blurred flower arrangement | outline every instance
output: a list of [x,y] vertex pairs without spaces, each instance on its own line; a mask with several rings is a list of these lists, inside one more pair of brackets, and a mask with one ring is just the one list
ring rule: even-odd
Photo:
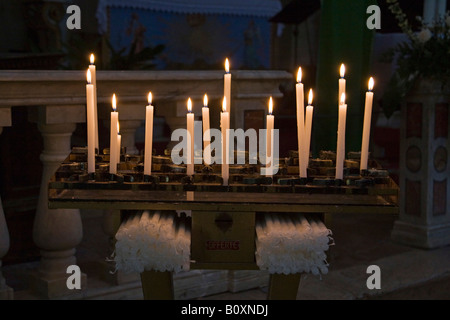
[[400,43],[388,51],[385,56],[385,60],[389,62],[395,62],[398,68],[391,79],[389,86],[391,90],[386,92],[383,103],[386,115],[390,116],[402,99],[412,88],[417,81],[421,79],[426,79],[430,81],[434,81],[444,86],[450,79],[450,16],[449,12],[443,17],[433,22],[428,24],[423,21],[421,17],[417,17],[420,24],[420,32],[414,32],[409,21],[400,6],[397,0],[386,0],[389,5],[389,9],[395,17],[403,33],[407,36],[407,40]]

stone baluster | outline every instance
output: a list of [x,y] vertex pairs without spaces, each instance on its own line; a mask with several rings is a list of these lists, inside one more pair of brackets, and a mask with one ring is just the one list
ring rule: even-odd
[[[164,117],[166,122],[170,129],[171,134],[176,130],[182,128],[186,128],[187,99],[183,99],[172,101],[165,101],[162,105],[158,105],[157,114]],[[196,115],[196,120],[198,120],[199,116],[197,116],[201,114],[201,107],[203,106],[199,101],[204,98],[199,96],[195,98],[191,97],[193,100],[193,111]],[[170,150],[180,142],[178,141],[170,141],[167,146],[166,149]],[[208,97],[211,99],[211,96]]]
[[[69,154],[71,150],[71,136],[76,127],[76,122],[85,122],[85,107],[81,105],[74,106],[49,106],[36,108],[30,111],[30,120],[36,121],[43,138],[44,149],[40,157],[43,164],[42,180],[38,204],[33,229],[33,238],[41,253],[41,259],[39,268],[33,276],[31,285],[34,291],[48,298],[55,298],[76,292],[68,289],[66,283],[69,276],[66,269],[70,265],[76,265],[75,247],[80,244],[83,234],[80,213],[79,209],[48,209],[48,184],[49,180],[61,163]],[[86,275],[81,273],[81,289],[86,288]]]
[[[145,112],[146,108],[145,95],[143,101],[139,103],[125,102],[120,102],[120,96],[118,100],[117,110],[119,114],[119,118],[120,132],[122,136],[121,146],[126,148],[128,154],[134,155],[139,153],[139,152],[135,144],[135,137],[136,131],[142,124],[145,119]],[[104,124],[108,129],[110,126],[110,114],[111,110],[110,105],[101,105],[100,108],[101,118],[105,119]],[[109,135],[108,138],[108,143],[107,147],[109,147]]]
[[[13,299],[13,290],[6,285],[4,277],[3,278],[1,267],[2,267],[2,263],[1,259],[5,256],[9,249],[10,243],[9,233],[8,230],[3,210],[2,203],[0,197],[0,300],[9,300]],[[0,134],[2,133],[3,127],[0,127]]]
[[122,147],[126,147],[126,153],[131,155],[135,155],[139,154],[139,150],[136,147],[135,142],[135,138],[136,130],[141,126],[142,122],[141,120],[120,120],[120,132],[122,136]]

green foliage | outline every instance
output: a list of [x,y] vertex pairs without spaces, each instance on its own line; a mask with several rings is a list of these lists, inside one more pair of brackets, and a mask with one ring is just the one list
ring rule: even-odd
[[401,80],[397,73],[394,74],[387,85],[381,102],[381,106],[387,118],[389,118],[395,111],[400,110],[402,100],[405,94],[409,90],[406,88],[408,84]]
[[[136,49],[137,45],[135,40],[129,48],[125,47],[116,50],[109,41],[105,39],[110,51],[110,58],[107,63],[100,61],[101,55],[96,54],[96,64],[100,69],[107,70],[150,70],[155,68],[154,61],[157,57],[164,49],[164,45],[158,45],[154,47],[143,47],[138,53]],[[78,70],[82,70],[86,69],[89,62],[89,57],[91,53],[95,53],[100,51],[102,37],[96,36],[90,38],[83,34],[79,33],[74,33],[70,39],[63,46],[65,54],[64,61],[61,66],[62,69]]]
[[[63,43],[63,50],[65,53],[65,57],[64,57],[60,67],[63,69],[74,70],[84,70],[88,67],[90,54],[98,52],[99,48],[101,44],[101,38],[97,36],[93,37],[90,37],[82,33],[73,32],[67,42]],[[96,64],[98,64],[99,55],[96,55]]]
[[[387,90],[383,99],[383,108],[386,107],[385,111],[386,115],[392,114],[394,106],[398,107],[401,101],[413,86],[415,82],[421,79],[427,79],[436,81],[442,85],[446,84],[450,78],[450,16],[448,12],[443,19],[437,20],[430,24],[424,23],[419,16],[418,19],[421,24],[421,31],[417,33],[412,32],[411,24],[408,21],[397,0],[386,0],[389,5],[389,10],[394,14],[403,33],[407,35],[408,39],[387,52],[384,60],[396,63],[397,69],[390,82],[391,87]],[[395,105],[387,105],[392,102]]]
[[136,48],[137,44],[135,40],[127,50],[126,46],[116,51],[108,40],[107,43],[111,53],[110,62],[106,69],[115,70],[148,70],[152,69],[156,66],[153,62],[157,56],[164,50],[164,45],[158,45],[154,47],[145,47],[137,53]]

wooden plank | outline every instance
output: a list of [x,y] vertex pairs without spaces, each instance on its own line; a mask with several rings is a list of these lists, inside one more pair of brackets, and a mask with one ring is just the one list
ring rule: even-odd
[[270,205],[260,204],[257,206],[249,205],[211,204],[185,203],[161,203],[129,202],[120,202],[106,201],[102,202],[90,201],[52,201],[48,203],[50,209],[64,208],[69,209],[77,208],[82,209],[111,209],[134,210],[182,210],[225,211],[232,212],[236,211],[251,212],[263,212],[308,213],[314,213],[321,214],[325,213],[334,214],[345,213],[374,214],[386,214],[397,215],[399,212],[399,208],[395,206],[376,206],[354,205],[286,205]]
[[222,270],[259,270],[259,267],[255,264],[257,263],[200,263],[193,262],[189,265],[192,270],[199,269]]
[[194,211],[192,213],[191,240],[191,259],[199,263],[253,263],[255,260],[255,214],[250,212],[226,211],[228,212],[216,211]]
[[194,200],[190,201],[187,197],[187,192],[145,191],[141,190],[103,190],[94,192],[91,190],[72,190],[68,189],[56,194],[52,193],[48,196],[50,201],[58,201],[62,202],[67,201],[76,203],[81,201],[100,202],[107,202],[112,200],[118,204],[121,202],[142,202],[150,204],[155,203],[173,203],[177,204],[188,203],[204,203],[209,204],[213,203],[230,204],[286,204],[309,205],[354,205],[377,206],[392,206],[396,204],[389,202],[381,196],[371,195],[321,194],[266,194],[252,193],[194,192]]

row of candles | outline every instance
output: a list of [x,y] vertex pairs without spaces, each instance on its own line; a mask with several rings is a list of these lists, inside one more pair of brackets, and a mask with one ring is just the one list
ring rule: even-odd
[[[314,107],[312,106],[313,94],[312,88],[309,91],[307,108],[304,107],[304,87],[302,81],[302,71],[300,66],[297,73],[296,94],[296,101],[298,144],[299,174],[300,178],[306,178],[309,159],[309,153],[311,142],[311,133]],[[95,147],[98,151],[97,101],[96,74],[93,55],[91,55],[89,68],[87,72],[87,84],[86,88],[87,102],[88,173],[95,172]],[[222,144],[222,176],[224,185],[228,185],[229,175],[229,141],[231,93],[231,77],[228,58],[225,62],[224,87],[224,95],[220,120]],[[345,67],[342,63],[340,70],[339,86],[338,121],[335,179],[343,179],[343,172],[345,156],[345,137],[347,106],[345,102],[346,87],[345,72]],[[120,161],[121,139],[119,127],[119,115],[117,111],[117,100],[114,93],[112,100],[112,105],[110,133],[110,173],[117,174],[117,165]],[[373,99],[373,92],[374,80],[370,78],[366,95],[360,165],[360,170],[367,170],[371,119]],[[145,130],[144,174],[151,175],[152,165],[152,152],[154,107],[152,103],[152,92],[148,93],[148,103],[146,107]],[[187,102],[187,109],[186,128],[188,133],[187,138],[187,175],[194,175],[194,114],[192,110],[192,101],[190,97]],[[203,100],[202,117],[204,157],[204,164],[211,165],[210,134],[210,120],[207,94]],[[266,166],[271,167],[270,160],[273,154],[273,132],[274,128],[273,99],[269,97],[269,111],[266,117]]]

